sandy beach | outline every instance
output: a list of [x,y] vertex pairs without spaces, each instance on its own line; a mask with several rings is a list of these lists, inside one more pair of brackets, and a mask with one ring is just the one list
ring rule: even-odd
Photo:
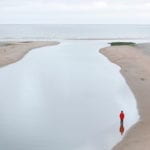
[[39,41],[35,42],[0,42],[0,67],[2,67],[12,63],[14,63],[24,57],[24,55],[30,51],[32,49],[41,47],[46,46],[50,46],[59,44],[59,42],[51,41],[44,42],[44,41],[41,42]]
[[[149,101],[150,95],[150,45],[149,43],[145,44],[138,44],[135,46],[113,46],[105,48],[99,51],[106,56],[109,60],[118,65],[121,67],[121,73],[125,78],[136,98],[139,112],[140,118],[139,122],[132,127],[126,134],[123,140],[112,149],[117,150],[148,150],[150,146],[150,116],[149,118],[150,110],[150,99]],[[128,116],[126,116],[126,119],[128,119]]]
[[[114,150],[148,150],[150,146],[150,141],[149,143],[150,137],[150,125],[149,127],[150,121],[149,117],[150,111],[150,103],[149,99],[150,95],[149,89],[150,83],[150,71],[149,67],[150,63],[150,44],[139,44],[135,46],[114,46],[101,49],[100,52],[110,59],[109,60],[118,65],[121,67],[121,73],[122,73],[135,96],[137,100],[138,107],[140,116],[140,121],[129,130],[122,141],[114,147]],[[12,63],[14,63],[24,57],[24,55],[32,49],[41,47],[45,46],[56,45],[60,43],[58,42],[12,42],[6,43],[2,42],[1,44],[0,42],[0,67],[2,67]],[[128,119],[128,116],[126,116],[126,119]]]

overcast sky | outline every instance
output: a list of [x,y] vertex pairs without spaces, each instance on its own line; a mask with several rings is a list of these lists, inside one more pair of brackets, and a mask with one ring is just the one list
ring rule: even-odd
[[78,24],[83,23],[89,23],[87,24],[96,23],[123,23],[146,24],[150,24],[150,0],[0,0],[0,23],[67,23],[74,23]]

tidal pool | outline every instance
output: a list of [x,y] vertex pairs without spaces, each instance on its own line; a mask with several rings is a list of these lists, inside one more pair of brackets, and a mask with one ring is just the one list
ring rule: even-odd
[[119,132],[119,118],[118,116],[121,110],[124,110],[126,115],[125,126],[126,130],[137,121],[138,115],[135,98],[124,79],[120,73],[120,68],[116,65],[112,64],[109,60],[98,52],[100,48],[107,46],[107,41],[62,41],[60,45],[35,49],[29,53],[20,61],[16,63],[0,69],[0,149],[5,150],[87,150],[109,150],[122,138]]

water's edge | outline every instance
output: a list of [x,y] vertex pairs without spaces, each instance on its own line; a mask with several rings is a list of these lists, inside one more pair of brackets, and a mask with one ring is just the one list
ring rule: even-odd
[[[79,42],[75,43],[74,44],[75,46],[76,43],[77,47],[78,51],[80,47],[80,51],[82,48],[83,50],[82,52],[78,52],[78,53],[83,55],[80,55],[83,57],[79,57],[77,54],[77,57],[80,61],[80,58],[83,62],[82,58],[83,59],[86,52],[87,45],[86,47],[84,46],[88,44],[86,43],[83,44],[83,42]],[[95,54],[95,52],[90,51],[89,56],[90,57],[86,58],[90,60],[92,57],[92,61],[96,59],[98,59],[102,60],[101,59],[101,58],[102,56],[103,58],[103,54],[100,58],[99,56],[99,54]],[[100,44],[102,48],[103,46],[107,46],[106,45],[105,41],[102,45],[101,44],[102,43],[97,42],[91,43],[88,42],[90,48],[91,45],[91,49],[95,50],[95,47],[96,46],[92,47],[94,46],[92,45],[97,45],[96,47],[98,48],[99,47],[97,46],[101,47],[99,46]],[[114,66],[114,68],[112,70],[114,69],[115,71],[115,65],[118,71],[116,72],[119,73],[119,69],[117,68],[121,68],[119,66],[111,62],[108,58],[104,56],[106,58],[107,60],[108,61],[104,62],[105,63],[109,66],[110,63],[110,67]],[[69,49],[73,50],[70,54],[70,56],[74,58],[74,55],[76,55],[76,53],[72,53],[76,51],[77,50],[73,48],[75,47],[72,47]],[[19,61],[19,65],[23,64],[28,60],[24,61],[24,60],[20,63]],[[46,47],[48,48],[51,48],[51,45],[50,47],[48,46],[45,47],[46,46],[43,47],[41,48],[45,48],[44,47],[46,48],[44,50],[46,51],[47,50]],[[59,48],[57,49],[56,47],[58,46],[54,47],[56,48],[57,51],[58,49],[58,55],[61,52]],[[103,61],[101,62],[100,63],[99,60],[97,60],[99,61],[94,63],[96,64],[99,63],[101,65],[101,63],[103,63]],[[82,66],[83,68],[87,66],[87,63],[86,65],[83,63],[84,64],[80,63],[85,66]],[[70,44],[70,41],[64,44],[66,44],[66,47],[69,42]],[[37,55],[39,59],[42,56],[38,55]],[[64,45],[60,42],[61,44],[57,47]],[[31,65],[27,66],[27,68],[26,68],[28,72],[28,67]],[[99,69],[99,65],[98,66],[98,70],[102,67],[100,66],[100,67]],[[27,58],[32,57],[28,55]],[[67,55],[69,51],[66,51]],[[114,144],[115,146],[116,144],[116,140]],[[113,141],[112,143],[111,141],[111,147],[112,145]],[[14,66],[12,67],[16,67],[18,66]],[[30,74],[28,77],[30,78]],[[101,86],[100,84],[102,83],[100,83],[99,86]],[[48,62],[49,61],[45,62],[48,63]],[[112,93],[109,91],[108,91],[108,92]],[[114,126],[111,127],[114,128]],[[36,56],[35,53],[34,55]],[[67,59],[69,58],[68,56]],[[123,75],[118,75],[121,76]],[[79,77],[81,78],[80,75]],[[104,137],[106,136],[105,134]],[[66,65],[65,63],[64,65]],[[11,69],[10,71],[12,71]],[[54,50],[55,52],[55,49]],[[46,55],[45,56],[46,58]],[[66,55],[65,56],[66,58]],[[74,62],[73,63],[74,65]],[[58,66],[59,68],[59,65]],[[116,75],[117,77],[117,74]],[[115,110],[115,107],[114,108]],[[107,114],[106,115],[107,117]],[[109,145],[109,142],[108,143]]]
[[136,97],[133,92],[131,88],[129,83],[128,83],[126,78],[122,71],[122,68],[118,65],[120,64],[117,64],[111,60],[111,59],[101,52],[101,50],[106,48],[105,46],[103,49],[102,47],[99,51],[99,53],[106,57],[108,60],[108,62],[109,60],[111,64],[112,63],[119,67],[120,67],[120,73],[123,77],[126,83],[134,96],[136,101],[136,107],[138,112],[138,116],[137,121],[134,122],[126,132],[122,139],[121,139],[115,144],[114,145],[112,148],[112,150],[115,148],[113,147],[117,147],[117,145],[123,141],[124,141],[124,137],[129,133],[131,129],[137,125],[140,121],[140,117],[138,108],[137,104],[138,106],[138,103],[136,99]]

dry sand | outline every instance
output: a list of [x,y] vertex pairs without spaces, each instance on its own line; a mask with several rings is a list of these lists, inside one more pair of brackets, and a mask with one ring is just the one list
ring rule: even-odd
[[105,48],[99,51],[106,56],[114,63],[120,66],[122,75],[124,76],[127,82],[134,94],[137,100],[138,107],[140,116],[140,121],[129,130],[122,141],[114,147],[114,150],[149,150],[150,148],[150,44],[140,44],[136,46],[114,46]]
[[0,67],[2,67],[9,64],[14,63],[24,57],[24,55],[32,49],[41,47],[45,46],[56,45],[60,43],[58,42],[54,42],[56,41],[52,42],[52,41],[45,42],[43,41],[41,42],[37,41],[39,42],[1,42],[0,45]]

